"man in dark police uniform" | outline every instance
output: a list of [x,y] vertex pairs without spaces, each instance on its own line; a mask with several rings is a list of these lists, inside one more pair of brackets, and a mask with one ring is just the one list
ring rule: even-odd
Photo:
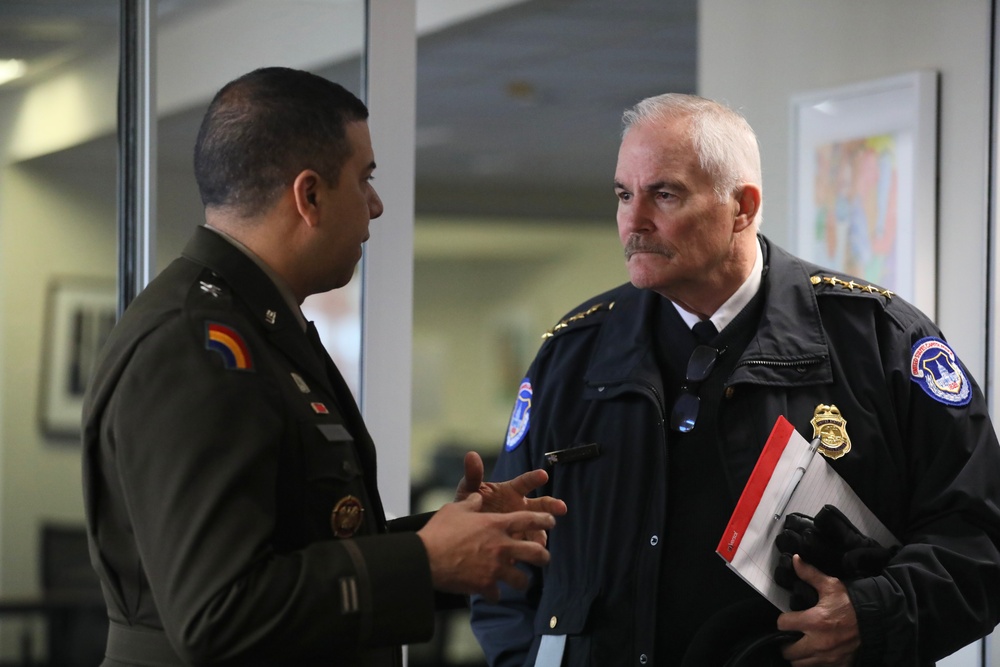
[[[573,510],[549,535],[550,564],[532,570],[532,585],[524,591],[502,590],[501,601],[473,600],[473,627],[493,666],[722,666],[740,647],[780,630],[795,634],[739,664],[926,666],[992,631],[1000,616],[1000,451],[982,393],[934,323],[895,293],[796,259],[758,233],[762,200],[760,158],[755,134],[740,115],[718,103],[692,96],[670,94],[647,99],[627,112],[615,176],[618,228],[631,281],[576,307],[545,339],[521,386],[496,474],[503,479],[547,464],[551,477],[543,490],[565,500]],[[813,606],[782,614],[728,568],[715,549],[772,427],[781,415],[810,441],[817,423],[828,431],[819,452],[902,544],[849,576],[833,576],[794,556],[789,567],[818,598]],[[862,560],[854,548],[835,552],[838,560]]]
[[84,407],[84,489],[92,562],[101,580],[111,622],[105,665],[401,665],[400,644],[427,640],[432,633],[436,593],[496,595],[498,581],[516,587],[527,584],[515,561],[541,566],[548,560],[544,533],[566,509],[559,500],[524,498],[547,478],[540,469],[503,484],[482,484],[482,460],[470,453],[456,500],[433,515],[387,522],[376,484],[375,449],[349,390],[298,307],[307,296],[343,286],[351,279],[372,219],[384,209],[370,181],[375,165],[364,104],[344,88],[309,73],[267,67],[230,82],[212,100],[198,135],[194,167],[207,218],[182,253],[128,308],[105,349]]

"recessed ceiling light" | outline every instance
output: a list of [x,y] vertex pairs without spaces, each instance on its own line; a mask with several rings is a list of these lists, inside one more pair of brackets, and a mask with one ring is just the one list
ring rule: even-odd
[[26,68],[26,64],[23,60],[13,59],[0,59],[0,85],[15,79],[19,78],[25,74]]

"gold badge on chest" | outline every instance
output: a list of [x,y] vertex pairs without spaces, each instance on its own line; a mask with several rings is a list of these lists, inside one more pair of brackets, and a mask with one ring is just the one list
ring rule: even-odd
[[827,405],[821,404],[816,407],[811,423],[814,428],[813,438],[820,438],[819,452],[831,459],[838,459],[850,451],[851,447],[851,442],[846,430],[846,420],[835,405]]
[[362,525],[364,509],[360,500],[351,494],[339,500],[332,510],[331,517],[331,527],[334,535],[339,538],[348,538],[353,536]]

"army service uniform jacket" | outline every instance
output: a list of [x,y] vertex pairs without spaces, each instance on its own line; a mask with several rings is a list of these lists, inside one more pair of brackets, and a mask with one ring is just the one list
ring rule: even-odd
[[376,486],[375,449],[348,388],[325,352],[313,346],[270,278],[245,254],[213,231],[200,227],[181,255],[134,300],[110,336],[85,400],[83,446],[84,493],[92,562],[100,577],[111,623],[106,665],[135,664],[252,665],[400,665],[400,644],[428,639],[432,633],[434,597],[427,554],[415,532],[390,533]]
[[[721,387],[717,414],[697,417],[716,420],[718,454],[730,500],[734,506],[778,416],[784,415],[807,440],[813,438],[811,421],[818,403],[838,406],[853,448],[841,458],[828,461],[904,545],[879,576],[851,581],[847,588],[857,615],[862,642],[857,665],[927,665],[991,631],[1000,617],[1000,451],[982,394],[931,321],[897,295],[832,275],[797,259],[760,237],[765,259],[761,315],[753,335]],[[542,345],[521,386],[508,438],[494,475],[503,480],[536,467],[548,466],[551,481],[540,492],[564,499],[570,510],[549,534],[550,564],[533,572],[533,585],[525,592],[505,590],[498,605],[476,598],[473,603],[473,627],[492,665],[534,665],[542,636],[565,636],[563,666],[663,665],[655,656],[660,568],[668,491],[665,423],[671,409],[652,350],[650,313],[660,296],[627,284],[583,304]],[[928,378],[927,362],[949,371],[954,382],[943,390]],[[559,460],[550,464],[544,454],[562,450]],[[721,560],[711,548],[703,558]],[[590,453],[572,456],[581,447],[590,447]]]

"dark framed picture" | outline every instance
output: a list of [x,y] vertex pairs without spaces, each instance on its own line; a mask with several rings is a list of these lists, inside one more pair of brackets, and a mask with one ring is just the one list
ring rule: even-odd
[[60,277],[52,280],[47,293],[41,369],[42,374],[39,416],[42,431],[50,436],[75,437],[79,435],[84,394],[92,376],[99,353],[116,320],[116,288],[114,280],[82,277]]

